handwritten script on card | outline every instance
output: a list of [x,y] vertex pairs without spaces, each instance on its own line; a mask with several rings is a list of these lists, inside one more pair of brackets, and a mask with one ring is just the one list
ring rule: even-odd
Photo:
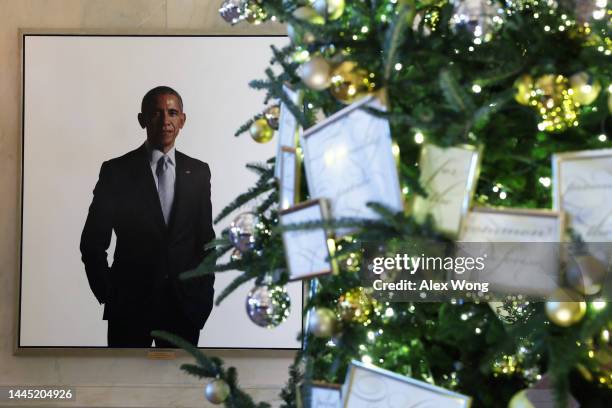
[[[282,234],[285,247],[285,252],[291,280],[300,279],[321,274],[331,273],[333,269],[329,256],[329,248],[327,242],[327,235],[324,229],[322,228],[291,230],[285,231]],[[302,208],[294,210],[290,209],[285,212],[281,212],[280,220],[282,225],[286,225],[299,224],[311,222],[322,222],[323,216],[320,204],[308,205]]]
[[405,408],[466,408],[469,404],[469,398],[426,383],[373,367],[372,369],[353,366],[350,369],[348,384],[345,384],[346,396],[344,394],[345,408],[370,408],[374,407]]
[[[377,202],[397,211],[402,210],[402,204],[399,183],[395,161],[392,152],[392,145],[388,121],[361,109],[368,101],[361,101],[344,109],[320,124],[305,132],[302,141],[308,186],[312,197],[330,199],[333,218],[377,218],[378,214],[367,206],[367,202]],[[382,105],[371,99],[366,105],[380,109]]]
[[[587,242],[612,242],[612,179],[612,149],[605,149],[557,155],[554,159],[555,179],[555,206],[568,214],[571,228]],[[608,253],[593,254],[603,260],[607,262],[612,254]]]
[[432,145],[424,145],[420,161],[421,171],[421,184],[428,193],[428,197],[417,196],[414,201],[413,210],[415,218],[420,222],[424,222],[428,215],[432,216],[437,229],[441,232],[455,237],[459,232],[463,218],[471,200],[472,191],[476,180],[479,154],[475,148],[456,147],[442,148]]
[[499,293],[543,296],[549,294],[559,287],[559,241],[563,227],[558,214],[553,212],[537,212],[533,211],[484,209],[469,212],[462,229],[460,240],[457,244],[457,256],[480,256],[486,258],[485,269],[474,276],[465,276],[466,279],[490,282],[491,289]]

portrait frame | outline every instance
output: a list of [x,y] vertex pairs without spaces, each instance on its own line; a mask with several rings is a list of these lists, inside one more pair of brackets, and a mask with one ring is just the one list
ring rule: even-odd
[[[276,158],[281,157],[284,148],[290,148],[294,149],[297,147],[301,132],[301,127],[295,117],[285,104],[281,102],[280,108],[279,125],[277,132],[277,153]],[[289,83],[283,85],[283,90],[287,95],[291,101],[299,107],[304,93],[300,90],[293,90]],[[279,162],[277,166],[275,166],[275,177],[280,178],[282,177],[283,162]]]
[[[342,408],[366,407],[370,405],[351,404],[351,398],[354,390],[357,371],[363,372],[376,378],[393,382],[398,383],[403,387],[428,393],[434,396],[448,401],[448,405],[434,405],[438,408],[469,408],[472,402],[472,398],[431,384],[408,377],[368,364],[353,360],[349,365],[342,390],[343,402]],[[380,398],[386,397],[386,395],[381,395]],[[385,391],[378,389],[379,393]],[[365,402],[370,402],[374,400],[369,400]],[[439,400],[435,402],[439,404]]]
[[[546,209],[475,206],[466,215],[457,243],[457,249],[466,250],[472,256],[482,256],[482,253],[472,253],[473,249],[486,249],[484,256],[488,255],[487,264],[495,260],[491,255],[499,253],[496,248],[500,250],[504,260],[501,265],[512,271],[519,270],[526,273],[530,278],[530,284],[526,285],[515,278],[509,279],[510,284],[495,283],[499,286],[492,288],[504,291],[515,291],[510,294],[518,295],[548,296],[562,285],[562,276],[558,273],[563,263],[562,245],[565,241],[567,219],[564,212]],[[539,265],[536,261],[542,262],[541,256],[548,254],[550,250],[550,271],[546,276],[557,279],[551,286],[546,287],[542,281],[540,286],[535,285],[537,267],[531,270],[529,265]],[[520,267],[511,260],[506,259],[505,251],[517,251],[521,251]],[[473,219],[479,216],[490,216],[487,224],[481,219],[475,222],[474,228],[485,231],[469,234],[468,230]],[[555,228],[553,232],[546,235],[546,228]],[[521,239],[517,235],[526,237]],[[466,240],[466,236],[471,238]]]
[[[311,398],[309,408],[331,408],[330,405],[339,408],[342,406],[342,385],[340,384],[329,383],[321,381],[312,381],[310,389],[311,391]],[[305,408],[303,404],[304,395],[303,390],[305,383],[301,382],[296,387],[296,402],[298,408]],[[321,393],[328,394],[323,398],[327,401],[320,401],[326,403],[325,405],[317,404],[314,398],[316,393]],[[337,404],[333,404],[336,402],[337,397]],[[334,401],[330,401],[331,398]],[[331,392],[332,396],[329,395]]]
[[[319,276],[337,273],[338,269],[337,263],[334,257],[335,253],[335,245],[330,232],[321,226],[313,229],[301,230],[283,231],[282,236],[289,274],[289,281],[303,280]],[[280,225],[297,224],[308,222],[323,222],[329,220],[329,205],[326,199],[316,199],[302,202],[279,212]],[[323,267],[317,266],[316,268],[306,267],[304,271],[296,272],[297,267],[302,268],[304,263],[312,262],[315,257],[311,254],[316,254],[317,260]],[[305,250],[310,252],[301,256],[302,261],[298,262],[297,257],[300,252]],[[319,240],[315,243],[309,242],[309,238]],[[304,216],[309,210],[314,213]],[[325,260],[319,259],[325,255]],[[315,208],[319,211],[311,211]]]
[[[384,88],[377,93],[363,97],[304,131],[300,138],[307,182],[312,198],[325,198],[330,201],[331,215],[334,219],[354,218],[377,219],[377,214],[366,206],[366,202],[377,202],[399,212],[404,209],[395,154],[388,121],[364,110],[368,107],[376,109],[386,110],[386,95]],[[335,231],[336,238],[350,234],[351,228],[342,228]],[[372,174],[367,166],[377,169]],[[359,130],[351,133],[354,128]]]
[[[149,348],[126,350],[118,354],[117,349],[88,344],[80,345],[43,344],[37,345],[24,344],[22,340],[23,294],[23,259],[29,252],[24,249],[24,207],[27,203],[26,191],[30,188],[24,177],[29,173],[25,158],[26,142],[25,132],[28,125],[28,118],[26,110],[26,98],[24,91],[28,78],[26,74],[26,39],[37,37],[70,38],[81,37],[102,39],[106,38],[137,39],[157,38],[164,39],[192,38],[221,39],[262,38],[271,42],[287,38],[285,34],[253,34],[249,35],[239,34],[231,35],[220,33],[209,33],[182,31],[172,31],[161,33],[157,30],[143,30],[138,32],[115,30],[75,30],[53,29],[20,29],[21,73],[21,82],[20,131],[21,135],[20,154],[20,195],[19,206],[21,210],[20,231],[20,238],[18,250],[19,267],[16,272],[17,276],[16,290],[19,295],[16,299],[16,306],[14,348],[15,354],[28,353],[42,351],[57,352],[61,349],[70,354],[74,352],[85,350],[93,352],[99,351],[101,355],[143,355],[143,349],[148,352]],[[290,356],[295,350],[300,349],[302,345],[274,347],[262,344],[258,346],[199,346],[199,348],[214,350],[248,350],[265,352],[270,349]],[[303,283],[299,291],[300,297],[293,302],[294,309],[302,310],[303,300]],[[90,184],[86,194],[90,195],[94,184]],[[304,319],[300,316],[299,321],[302,328]],[[231,144],[233,139],[227,138],[227,145]],[[246,81],[243,88],[248,88]],[[217,287],[217,295],[221,288]],[[214,228],[219,232],[218,226]]]
[[467,152],[471,154],[463,168],[468,168],[464,180],[460,169],[454,168],[450,171],[457,171],[461,174],[454,179],[443,181],[442,189],[447,190],[455,188],[455,184],[447,185],[451,183],[457,183],[462,189],[462,194],[457,194],[457,202],[453,202],[445,207],[453,206],[453,219],[438,223],[441,217],[448,217],[449,209],[429,202],[431,200],[416,194],[411,203],[411,214],[420,222],[424,222],[427,216],[431,215],[436,223],[435,227],[438,232],[452,239],[456,239],[462,231],[464,220],[471,207],[476,189],[481,167],[483,149],[483,145],[476,145],[464,144],[446,147],[442,147],[429,143],[423,143],[419,157],[419,167],[421,172],[420,181],[424,189],[428,190],[428,182],[423,183],[422,178],[428,176],[431,181],[440,173],[443,167],[430,168],[428,155],[437,153],[442,154],[448,154],[452,148],[456,153]]
[[[552,182],[553,196],[553,209],[566,212],[568,219],[568,225],[574,228],[573,222],[576,217],[572,209],[568,209],[565,203],[566,196],[570,193],[562,191],[565,179],[570,176],[564,175],[563,164],[574,162],[584,163],[590,160],[598,160],[603,159],[612,163],[612,147],[605,149],[597,149],[557,153],[552,156],[552,172],[553,178]],[[600,186],[592,186],[587,185],[587,187],[582,186],[578,186],[580,189],[581,201],[580,205],[584,204],[585,200],[585,194],[588,194],[587,190],[602,187]],[[608,242],[612,241],[612,236],[599,240],[591,240],[583,236],[582,238],[588,242]],[[603,187],[607,190],[612,191],[612,184]],[[583,226],[586,228],[594,227],[590,223]],[[579,228],[576,232],[582,233],[585,228]],[[608,223],[612,217],[608,213]],[[581,215],[580,219],[588,218]],[[588,183],[586,180],[580,180],[583,182]]]
[[280,151],[280,165],[279,192],[280,209],[284,210],[290,208],[298,203],[300,188],[300,176],[301,158],[300,149],[283,146]]

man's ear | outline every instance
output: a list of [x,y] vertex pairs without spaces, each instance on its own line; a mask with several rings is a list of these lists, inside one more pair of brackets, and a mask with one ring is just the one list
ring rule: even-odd
[[138,121],[142,129],[143,127],[143,130],[146,126],[144,117],[143,113],[138,113]]
[[180,116],[181,119],[180,124],[180,129],[182,129],[185,123],[186,119],[186,115],[185,113],[181,113]]

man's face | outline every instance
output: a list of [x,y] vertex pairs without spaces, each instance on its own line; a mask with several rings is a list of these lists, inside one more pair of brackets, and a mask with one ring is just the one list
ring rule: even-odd
[[165,152],[169,151],[174,145],[176,139],[186,120],[186,116],[182,111],[179,100],[175,95],[169,94],[160,94],[155,97],[154,101],[145,107],[145,112],[141,112],[137,117],[142,128],[146,128],[147,135],[147,139],[151,145],[155,148]]

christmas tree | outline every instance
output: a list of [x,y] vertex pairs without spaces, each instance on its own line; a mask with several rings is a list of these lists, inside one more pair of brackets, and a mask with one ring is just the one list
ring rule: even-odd
[[[557,220],[560,210],[583,214],[611,207],[605,202],[595,209],[565,206],[554,192],[562,189],[551,167],[564,165],[564,152],[587,152],[577,156],[612,161],[608,136],[612,106],[611,38],[612,14],[605,0],[224,0],[219,13],[230,23],[286,22],[291,43],[282,49],[272,48],[273,57],[265,79],[252,81],[251,86],[264,91],[267,107],[238,129],[237,134],[249,133],[256,142],[267,143],[278,131],[279,155],[267,163],[248,165],[259,177],[257,184],[220,212],[217,222],[250,202],[253,210],[239,215],[219,239],[209,245],[214,251],[199,268],[181,277],[190,280],[209,273],[237,270],[243,272],[216,300],[220,303],[235,287],[255,279],[256,285],[246,304],[253,323],[272,329],[284,320],[289,306],[284,286],[289,280],[304,279],[309,289],[305,312],[309,328],[299,336],[305,347],[298,353],[282,395],[285,407],[310,406],[316,384],[344,384],[348,370],[374,366],[417,381],[406,384],[429,384],[469,397],[473,407],[537,407],[532,391],[540,389],[554,397],[556,406],[604,407],[612,398],[612,312],[606,302],[606,261],[594,256],[588,234],[575,224],[562,229],[574,262],[564,262],[556,274],[566,298],[532,302],[512,296],[493,304],[484,298],[458,296],[438,302],[398,301],[376,297],[362,278],[367,261],[363,243],[376,243],[378,250],[390,255],[421,240],[452,246],[462,235],[449,215],[454,205],[434,201],[432,163],[465,155],[472,164],[466,178],[459,195],[469,201],[470,208],[541,209],[549,212],[516,211],[527,217],[542,213]],[[157,333],[191,352],[198,362],[183,368],[193,375],[217,378],[206,387],[209,400],[230,407],[261,407],[237,387],[237,374],[171,334]],[[325,256],[312,252],[324,269],[304,270],[293,247],[320,243],[326,250]],[[352,170],[361,165],[369,171],[363,179]],[[333,143],[344,136],[345,151]],[[612,237],[609,231],[598,239],[609,243]],[[217,260],[232,251],[229,263]]]

